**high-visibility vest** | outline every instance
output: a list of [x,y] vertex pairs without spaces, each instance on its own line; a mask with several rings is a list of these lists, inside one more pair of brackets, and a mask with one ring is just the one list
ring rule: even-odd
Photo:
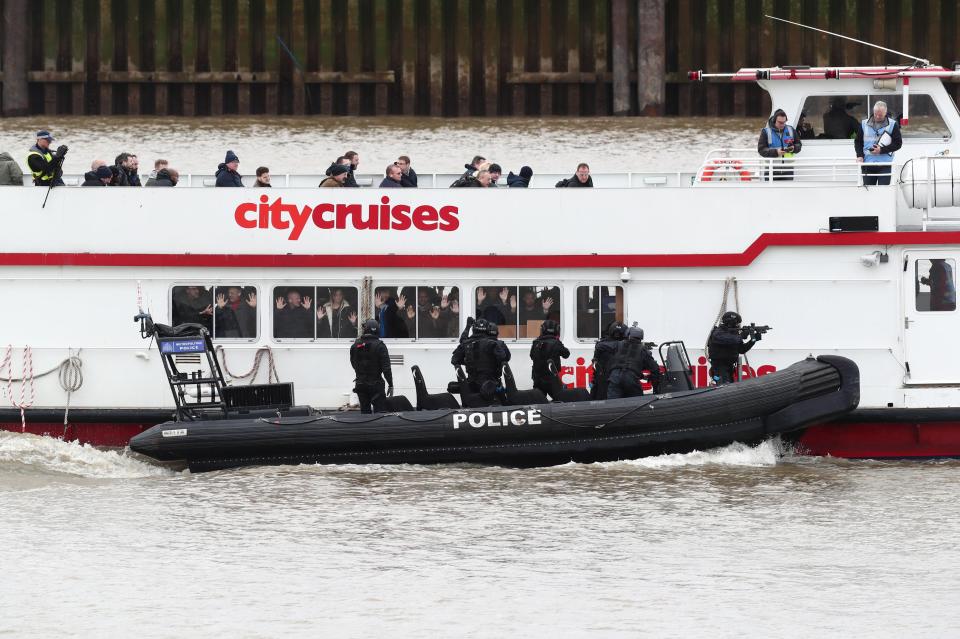
[[888,117],[889,124],[877,129],[868,124],[868,119],[862,120],[864,157],[864,161],[870,163],[889,163],[893,161],[893,153],[872,154],[867,151],[877,144],[884,132],[892,136],[896,122]]
[[46,161],[46,170],[38,171],[31,170],[34,180],[34,185],[48,184],[54,179],[55,175],[53,164],[53,155],[48,150],[44,150],[35,145],[28,152],[27,160],[29,168],[29,158],[34,155],[41,157]]
[[[795,130],[789,125],[785,125],[784,129],[782,133],[776,130],[772,127],[768,126],[763,129],[767,137],[768,143],[768,147],[776,149],[786,148],[793,145],[797,137]],[[783,157],[793,157],[795,153],[785,153]]]

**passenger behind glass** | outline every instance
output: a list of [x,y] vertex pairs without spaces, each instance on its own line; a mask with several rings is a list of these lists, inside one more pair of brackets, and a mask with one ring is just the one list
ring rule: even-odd
[[511,296],[511,288],[505,287],[489,286],[491,287],[478,287],[476,291],[477,301],[477,316],[497,325],[504,325],[508,323],[510,314],[509,300]]
[[216,295],[215,324],[215,338],[251,338],[256,337],[256,314],[257,296],[255,290],[251,290],[245,297],[242,288],[238,286],[229,286],[225,295],[222,291],[224,287],[218,287]]
[[317,338],[357,338],[357,312],[345,298],[343,288],[335,288],[330,290],[330,299],[322,305],[318,304],[316,315],[317,319]]
[[285,296],[278,296],[275,301],[274,320],[274,337],[279,338],[312,338],[314,328],[313,323],[312,298],[295,289],[289,289]]
[[548,319],[550,315],[550,310],[555,302],[553,297],[545,294],[539,301],[533,288],[525,288],[522,294],[521,301],[518,308],[516,296],[510,296],[510,304],[511,316],[516,317],[519,313],[519,324],[524,325],[529,321],[542,321]]
[[398,305],[396,290],[388,287],[378,287],[375,291],[374,299],[379,327],[380,337],[395,338],[406,338],[411,335],[403,318],[406,310]]
[[176,325],[187,323],[194,323],[203,325],[209,332],[213,331],[212,324],[214,312],[212,302],[212,292],[205,287],[195,286],[187,286],[174,288],[172,323]]

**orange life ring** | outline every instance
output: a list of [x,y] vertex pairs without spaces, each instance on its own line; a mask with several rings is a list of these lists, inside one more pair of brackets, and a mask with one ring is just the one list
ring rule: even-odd
[[[715,173],[723,167],[721,173],[735,172],[739,177],[739,181],[751,181],[753,177],[750,171],[744,169],[741,161],[730,159],[719,159],[710,161],[703,170],[701,181],[706,182],[713,181]],[[726,181],[726,178],[718,175],[716,181]]]

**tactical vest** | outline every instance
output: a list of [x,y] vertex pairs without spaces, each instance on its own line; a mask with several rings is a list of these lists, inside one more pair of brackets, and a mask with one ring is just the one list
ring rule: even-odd
[[379,347],[381,343],[379,339],[372,339],[368,337],[362,337],[355,342],[353,346],[355,363],[355,372],[359,381],[379,381],[381,374],[379,351]]
[[557,353],[557,339],[550,337],[539,337],[533,342],[531,355],[532,361],[532,372],[534,377],[546,377],[551,375],[549,368],[549,364],[552,360],[559,371],[559,357]]
[[612,370],[618,369],[629,370],[638,375],[642,375],[644,347],[642,341],[635,339],[628,339],[619,344],[611,369]]
[[863,135],[864,161],[868,163],[888,163],[893,161],[893,153],[872,154],[867,151],[876,144],[885,132],[892,136],[895,125],[895,120],[888,118],[889,124],[878,129],[874,129],[871,125],[868,124],[869,120],[865,118],[861,123]]
[[[709,356],[712,363],[733,365],[738,361],[740,353],[740,348],[739,344],[742,343],[738,329],[728,329],[720,326],[714,328],[711,332],[708,342]],[[728,344],[719,342],[714,338],[721,333],[726,333],[735,334],[738,340],[737,344]]]
[[500,375],[500,367],[494,352],[496,341],[489,338],[480,338],[464,344],[465,348],[465,366],[468,377],[479,379],[497,379]]

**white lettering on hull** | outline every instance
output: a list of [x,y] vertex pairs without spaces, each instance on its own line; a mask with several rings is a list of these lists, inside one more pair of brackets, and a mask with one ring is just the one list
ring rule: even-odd
[[542,425],[542,413],[535,409],[521,410],[479,413],[458,413],[453,415],[453,429],[458,430],[461,425],[468,424],[473,428],[512,426],[535,425]]

